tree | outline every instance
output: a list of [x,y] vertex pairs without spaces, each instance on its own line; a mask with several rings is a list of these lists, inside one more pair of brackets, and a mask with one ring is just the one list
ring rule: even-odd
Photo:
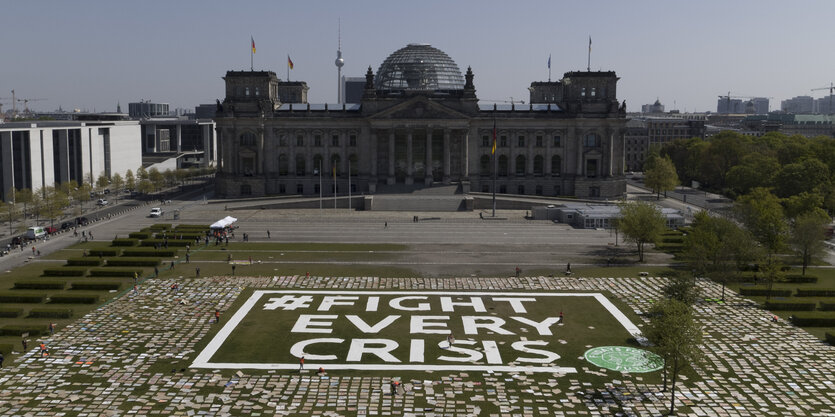
[[808,192],[828,186],[830,173],[827,165],[815,158],[808,158],[798,162],[785,165],[780,171],[775,178],[775,183],[777,190],[777,195],[781,197],[787,197],[804,192]]
[[113,188],[113,192],[115,197],[117,201],[124,185],[124,181],[122,177],[119,173],[115,173],[112,177],[111,184]]
[[679,185],[679,179],[675,168],[669,156],[657,156],[650,159],[645,166],[644,183],[653,190],[657,194],[657,198],[660,199],[660,193],[672,190]]
[[661,234],[666,229],[666,219],[658,208],[653,204],[645,202],[636,201],[634,202],[628,202],[620,206],[620,215],[616,222],[616,227],[623,233],[625,241],[635,243],[638,249],[639,262],[644,262],[644,244],[649,243],[654,243]]
[[14,189],[14,200],[15,204],[23,204],[23,220],[25,223],[27,216],[28,210],[28,206],[33,203],[34,197],[32,190],[28,188],[18,189]]
[[734,208],[742,221],[758,242],[762,245],[766,252],[765,266],[764,270],[768,279],[769,292],[766,296],[766,301],[770,301],[770,295],[773,284],[780,272],[779,263],[775,260],[774,255],[784,248],[787,236],[788,226],[785,220],[783,210],[778,198],[768,190],[763,188],[755,188],[752,192],[740,198]]
[[144,167],[140,166],[141,167],[137,169],[136,176],[138,181],[139,180],[148,179],[148,172]]
[[110,183],[110,181],[107,176],[103,173],[101,174],[100,174],[96,181],[96,188],[99,189],[103,189],[107,187]]
[[159,172],[156,168],[151,168],[148,172],[147,179],[151,182],[154,192],[164,187],[164,178],[163,174]]
[[695,284],[695,276],[690,274],[681,272],[670,275],[668,284],[663,289],[664,294],[669,298],[676,300],[688,305],[693,305],[698,299],[700,295],[700,291]]
[[54,225],[54,221],[63,215],[63,211],[69,204],[69,197],[60,188],[54,187],[46,187],[43,193],[43,203],[41,207],[41,215],[48,220]]
[[830,220],[829,216],[819,210],[802,214],[794,220],[791,230],[790,242],[791,246],[802,259],[802,275],[805,275],[806,269],[812,258],[817,256],[824,251],[825,227],[829,224]]
[[128,169],[125,175],[125,187],[131,191],[135,191],[136,187],[136,181],[133,172],[129,169]]
[[754,241],[750,234],[734,222],[722,217],[712,217],[704,211],[699,211],[695,216],[692,226],[685,239],[684,252],[684,257],[690,268],[697,276],[703,276],[722,283],[722,300],[724,300],[726,281],[735,274],[740,272],[741,268],[756,258]]
[[20,210],[16,209],[14,204],[4,202],[0,201],[0,220],[8,223],[9,227],[9,232],[10,234],[14,233],[13,224],[16,220],[20,218]]
[[140,193],[146,194],[150,194],[154,190],[154,186],[152,182],[151,181],[147,179],[142,179],[144,180],[140,180],[138,184],[137,189]]
[[82,182],[78,187],[74,189],[71,195],[75,200],[79,202],[80,213],[83,214],[84,212],[83,204],[91,199],[90,195],[92,188],[90,184],[86,182]]
[[668,299],[655,304],[651,310],[651,320],[645,335],[654,345],[652,350],[664,359],[664,371],[672,374],[670,415],[675,414],[675,387],[678,375],[683,370],[701,360],[702,354],[698,346],[701,342],[701,329],[694,320],[690,306],[675,299]]
[[164,182],[166,187],[170,187],[174,185],[176,185],[177,180],[177,176],[176,172],[169,169],[167,169],[162,173],[164,180]]
[[792,219],[799,217],[802,214],[820,210],[824,203],[824,196],[821,194],[813,192],[805,192],[805,191],[781,200],[784,207],[784,213],[787,218]]

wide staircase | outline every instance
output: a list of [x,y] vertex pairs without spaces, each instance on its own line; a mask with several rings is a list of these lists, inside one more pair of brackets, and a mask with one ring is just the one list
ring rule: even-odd
[[437,211],[458,211],[466,209],[465,198],[459,184],[447,185],[442,184],[430,186],[398,184],[388,185],[378,185],[377,190],[372,199],[371,210],[376,211],[426,211],[430,212]]

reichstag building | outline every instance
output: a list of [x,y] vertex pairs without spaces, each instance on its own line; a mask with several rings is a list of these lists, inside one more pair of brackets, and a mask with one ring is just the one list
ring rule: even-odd
[[[531,83],[529,104],[480,104],[476,94],[474,73],[469,67],[464,75],[449,55],[427,44],[411,44],[391,54],[374,74],[369,66],[361,100],[357,103],[333,104],[308,104],[306,82],[281,82],[273,71],[228,71],[225,77],[226,97],[217,103],[216,118],[220,159],[216,185],[218,195],[228,197],[276,195],[322,195],[379,194],[455,185],[461,193],[492,192],[495,183],[496,193],[610,199],[625,196],[624,159],[625,103],[620,105],[616,96],[617,75],[611,71],[566,72],[560,81]],[[493,153],[494,130],[497,147]]]

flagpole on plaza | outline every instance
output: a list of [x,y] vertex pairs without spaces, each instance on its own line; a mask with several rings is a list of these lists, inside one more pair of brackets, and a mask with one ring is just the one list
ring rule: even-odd
[[255,46],[254,39],[251,35],[251,71],[254,71],[254,60]]
[[551,81],[551,56],[549,53],[548,63],[547,67],[548,65],[549,74],[548,78],[549,84]]
[[319,199],[320,211],[323,207],[323,202],[322,197],[323,199],[322,190],[322,161],[320,158],[319,163],[319,170],[318,168],[319,174]]
[[590,57],[592,45],[592,40],[590,36],[589,37],[588,58],[587,65],[587,71],[590,72]]
[[496,185],[497,163],[497,159],[495,156],[497,135],[496,126],[496,120],[494,117],[493,136],[492,154],[493,162],[492,201],[492,216],[495,217],[496,215]]
[[348,206],[349,212],[351,209],[351,177],[350,179],[351,173],[351,166],[350,159],[348,159],[348,195],[349,197],[348,202]]
[[337,183],[336,170],[336,166],[333,160],[332,159],[333,168],[332,166],[333,174],[333,178],[334,198],[334,209],[337,209]]

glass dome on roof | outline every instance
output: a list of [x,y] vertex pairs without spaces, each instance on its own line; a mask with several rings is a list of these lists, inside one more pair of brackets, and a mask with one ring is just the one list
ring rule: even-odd
[[444,52],[427,44],[410,44],[392,53],[380,66],[375,77],[375,88],[379,90],[462,90],[465,84],[465,80],[455,62]]

